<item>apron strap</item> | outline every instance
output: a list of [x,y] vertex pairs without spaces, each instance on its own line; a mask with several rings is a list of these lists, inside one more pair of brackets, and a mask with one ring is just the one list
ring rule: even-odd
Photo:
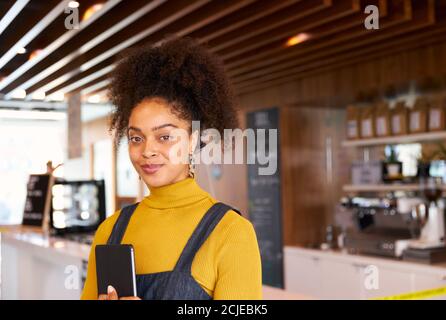
[[139,203],[140,202],[124,207],[121,211],[119,215],[117,220],[114,225],[111,233],[108,239],[107,244],[120,244],[124,235],[129,222],[131,217],[133,214]]
[[241,215],[240,211],[220,202],[218,202],[211,206],[209,210],[205,214],[192,234],[183,250],[174,270],[177,271],[185,272],[190,274],[193,260],[197,252],[227,211],[232,210],[236,212]]

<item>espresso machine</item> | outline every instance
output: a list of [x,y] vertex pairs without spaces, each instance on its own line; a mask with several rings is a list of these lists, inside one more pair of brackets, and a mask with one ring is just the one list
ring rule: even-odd
[[392,257],[429,263],[442,261],[446,261],[445,230],[445,205],[440,192],[436,192],[434,197],[432,190],[422,190],[421,196],[412,196],[395,197],[391,195],[383,198],[365,197],[346,197],[342,198],[335,216],[338,225],[342,231],[342,247],[350,252]]
[[418,224],[421,229],[419,237],[411,240],[404,244],[404,248],[403,259],[429,263],[446,261],[446,246],[445,237],[446,233],[445,218],[445,204],[442,195],[442,191],[441,184],[433,182],[425,184],[421,186],[421,193],[424,197],[420,203],[411,207],[411,218]]
[[368,254],[392,257],[398,257],[402,255],[401,243],[417,238],[421,232],[418,224],[414,222],[410,215],[402,213],[398,211],[398,199],[394,198],[364,197],[343,197],[334,217],[342,231],[341,233],[342,241],[338,241],[342,247],[352,253],[357,253]]
[[411,210],[411,218],[419,224],[421,230],[418,239],[411,239],[408,243],[408,248],[425,249],[436,248],[445,246],[445,236],[444,201],[437,201],[436,203],[432,203],[428,205],[421,203],[415,206]]

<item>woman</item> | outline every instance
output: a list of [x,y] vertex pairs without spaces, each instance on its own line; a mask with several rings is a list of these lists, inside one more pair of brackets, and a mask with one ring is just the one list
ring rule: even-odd
[[[254,228],[250,222],[233,209],[217,201],[199,186],[194,178],[194,160],[203,146],[197,131],[192,132],[192,121],[198,120],[202,129],[216,129],[223,135],[223,129],[233,129],[237,124],[232,93],[221,62],[205,48],[192,39],[182,38],[167,41],[156,47],[141,48],[121,60],[114,72],[110,88],[110,98],[115,107],[110,128],[116,131],[117,142],[126,135],[129,142],[129,154],[132,163],[141,178],[150,190],[150,194],[139,203],[117,212],[103,222],[97,230],[90,254],[86,282],[81,299],[262,299],[261,263],[259,249]],[[137,297],[122,297],[109,285],[108,294],[98,297],[96,280],[95,245],[106,243],[128,243],[133,245],[135,252],[137,280]],[[187,162],[172,159],[181,152],[172,152],[174,148],[188,152]],[[186,139],[180,139],[178,132],[186,132]]]

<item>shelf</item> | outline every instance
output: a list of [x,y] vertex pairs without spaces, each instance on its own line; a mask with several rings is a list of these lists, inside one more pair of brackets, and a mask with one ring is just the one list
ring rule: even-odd
[[377,138],[364,139],[350,140],[346,140],[342,142],[342,147],[359,147],[374,146],[392,144],[412,143],[429,141],[446,140],[446,131],[441,131],[437,132],[431,132],[415,134]]
[[[343,185],[343,192],[381,192],[402,191],[420,191],[422,186],[418,184],[380,184],[376,185]],[[446,190],[446,185],[442,187],[442,190]]]

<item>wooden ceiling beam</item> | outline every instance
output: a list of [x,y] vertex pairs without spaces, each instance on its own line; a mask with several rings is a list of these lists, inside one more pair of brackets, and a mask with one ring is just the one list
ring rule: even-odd
[[146,45],[147,43],[158,44],[165,39],[166,35],[170,35],[183,36],[188,35],[196,30],[205,28],[209,24],[233,13],[245,7],[250,4],[255,4],[257,0],[227,0],[225,1],[211,1],[208,5],[201,8],[177,21],[173,24],[167,26],[158,32],[151,35],[135,44],[137,46]]
[[[425,1],[425,7],[417,10],[413,12],[414,18],[409,22],[405,22],[401,25],[394,25],[389,29],[384,28],[373,35],[368,34],[366,30],[359,30],[355,35],[360,38],[350,38],[341,43],[337,42],[330,44],[327,41],[328,50],[323,50],[320,48],[313,48],[314,54],[302,53],[301,58],[297,58],[293,61],[265,70],[264,74],[262,69],[263,77],[256,73],[250,78],[254,81],[265,81],[286,76],[291,72],[298,72],[306,67],[312,61],[317,61],[326,57],[336,58],[336,56],[345,51],[359,50],[357,48],[374,46],[406,34],[412,32],[434,25],[434,20],[431,13],[435,10],[432,0]],[[251,82],[246,79],[241,81],[234,80],[235,85],[242,87],[244,82]]]
[[109,85],[110,81],[111,80],[107,79],[105,80],[94,84],[94,85],[87,87],[82,90],[81,91],[81,95],[86,97],[89,96],[103,92],[108,90]]
[[[390,15],[381,20],[380,25],[380,30],[365,30],[360,19],[355,26],[348,24],[339,31],[349,30],[349,32],[338,32],[333,36],[329,31],[330,39],[324,36],[318,37],[317,41],[309,42],[302,46],[299,51],[295,50],[293,56],[285,59],[280,55],[268,61],[269,66],[259,66],[257,70],[244,70],[243,74],[239,71],[228,73],[234,78],[235,83],[239,83],[266,75],[271,76],[276,72],[284,70],[290,71],[290,68],[298,67],[303,65],[309,60],[316,60],[321,56],[327,55],[332,56],[338,52],[360,45],[366,45],[367,41],[371,41],[376,39],[383,38],[391,32],[396,32],[399,34],[406,32],[403,26],[410,27],[412,20],[408,23],[406,15],[397,14]],[[424,20],[419,23],[424,26]],[[364,39],[360,44],[358,39]],[[234,77],[234,73],[240,74]],[[418,28],[418,25],[413,26]]]
[[115,63],[115,58],[111,57],[88,69],[88,70],[84,71],[78,68],[72,70],[68,72],[62,76],[50,82],[46,85],[42,86],[39,90],[44,91],[48,95],[53,94],[53,93],[61,90],[66,87],[82,80],[83,78],[91,76],[97,73],[102,73],[102,70],[107,68]]
[[[38,56],[31,60],[29,60],[9,75],[0,83],[0,91],[5,94],[6,99],[11,97],[10,93],[20,85],[20,81],[15,81],[17,80],[33,67],[59,48],[69,40],[112,8],[122,0],[110,0],[106,2],[104,6],[89,19],[80,23],[79,28],[70,30],[66,32],[44,49],[42,51]],[[64,0],[44,18],[48,24],[63,13],[69,2],[69,0]],[[29,32],[33,32],[32,37],[33,38],[42,31],[46,25],[39,25],[38,28],[34,28]],[[20,41],[24,39],[23,37]]]
[[[353,8],[353,10],[348,10],[349,13],[356,12],[357,12],[359,7],[358,2],[359,1],[345,1],[343,2],[349,4],[350,7],[346,7],[342,6],[340,8],[342,9],[343,13],[339,15],[335,15],[335,17],[344,16],[345,14],[345,10],[343,9],[349,8]],[[101,76],[103,75],[102,70],[98,70],[97,72],[101,74]],[[323,23],[323,21],[320,21],[320,23]],[[80,87],[81,89],[83,88],[81,87]]]
[[[5,64],[7,72],[12,72],[0,85],[0,94],[6,93],[5,99],[11,98],[13,90],[18,88],[25,89],[28,94],[38,91],[45,91],[48,101],[54,94],[79,92],[86,97],[108,89],[110,75],[116,64],[116,59],[129,48],[147,44],[156,45],[164,41],[166,34],[197,37],[222,58],[238,93],[242,94],[270,86],[320,74],[323,70],[337,70],[346,66],[367,61],[432,43],[433,39],[440,40],[446,33],[446,27],[436,14],[435,7],[445,9],[446,0],[316,0],[312,1],[292,0],[273,1],[265,0],[228,0],[223,2],[207,0],[179,0],[172,2],[165,0],[154,0],[150,4],[158,4],[146,12],[137,9],[148,8],[149,3],[140,0],[124,7],[122,1],[87,30],[69,39],[28,69],[12,69],[27,57],[16,56]],[[370,4],[378,5],[380,9],[380,30],[365,30],[363,23],[365,17],[364,6]],[[356,75],[359,83],[352,86],[366,88],[375,84],[378,73],[369,70],[363,75]],[[302,32],[310,34],[310,40],[286,49],[284,44],[288,38]],[[29,43],[29,47],[45,46],[50,38],[39,32]],[[62,38],[54,27],[64,15],[60,13],[49,27],[43,28],[55,38]],[[29,30],[23,26],[21,35],[12,36],[9,29],[5,32],[12,44]],[[37,6],[40,17],[54,9],[54,5]],[[329,84],[330,77],[322,81],[331,88],[337,84]],[[313,91],[304,96],[312,99]],[[397,82],[402,78],[389,77]]]
[[79,92],[81,93],[81,95],[84,90],[90,91],[92,87],[95,88],[99,87],[101,85],[103,86],[105,82],[110,80],[108,74],[105,74],[101,76],[94,79],[89,79],[89,81],[85,80],[83,84],[74,89],[64,91],[65,95],[70,95]]
[[[212,5],[204,7],[193,12],[189,15],[186,15],[178,21],[161,29],[156,33],[146,37],[133,44],[133,46],[138,46],[148,42],[156,45],[165,39],[165,34],[175,34],[179,36],[183,36],[200,28],[202,28],[206,25],[247,5],[253,2],[253,0],[246,0],[242,1],[238,0],[230,0],[232,1],[218,2],[212,2]],[[58,87],[59,92],[65,92],[64,84]],[[95,71],[95,73],[103,73],[102,69]],[[82,91],[83,85],[77,87]],[[51,90],[52,94],[55,90]],[[74,85],[77,85],[75,81]]]
[[299,2],[292,6],[279,11],[271,15],[243,27],[243,32],[236,30],[222,35],[212,40],[207,43],[212,52],[216,52],[222,56],[232,49],[239,50],[245,46],[249,40],[255,37],[260,37],[264,40],[262,36],[269,35],[272,31],[281,27],[284,28],[291,28],[300,26],[300,21],[306,17],[310,16],[315,13],[320,12],[332,6],[332,1],[322,0],[316,0],[314,1],[305,1]]
[[58,70],[67,65],[86,52],[115,35],[118,32],[129,26],[134,22],[147,14],[166,2],[166,0],[156,0],[148,3],[142,7],[135,8],[135,11],[124,19],[113,25],[104,32],[84,43],[83,45],[45,69],[41,72],[35,75],[22,84],[20,87],[26,90],[28,94],[32,93],[38,90],[44,92],[51,93],[53,88],[55,88],[65,82],[70,80],[82,71],[78,69],[75,69],[71,72],[69,72],[64,75],[44,84],[43,84],[42,80],[48,78]]
[[[139,32],[121,41],[115,37],[115,42],[104,51],[103,48],[99,47],[94,48],[83,55],[82,59],[78,59],[67,66],[57,71],[54,75],[58,77],[55,81],[58,81],[59,77],[63,77],[68,72],[72,72],[72,75],[86,71],[99,64],[105,60],[115,58],[118,54],[146,38],[150,35],[164,28],[168,25],[189,14],[205,4],[209,3],[210,0],[197,0],[195,1],[186,0],[182,1],[178,1],[175,3],[167,1],[165,6],[174,7],[178,10],[168,15],[169,11],[165,11],[166,7],[162,7],[156,14],[156,18],[144,20],[143,22],[151,26],[146,27]],[[47,99],[51,99],[50,94]],[[100,69],[96,72],[102,72]]]
[[[318,66],[313,70],[309,70],[308,73],[319,69],[323,70],[332,69],[338,69],[350,65],[354,65],[379,58],[391,57],[392,54],[397,54],[409,50],[414,50],[429,45],[441,42],[446,42],[446,28],[442,28],[435,31],[442,31],[434,34],[430,33],[419,34],[420,36],[413,39],[402,39],[405,41],[397,41],[393,44],[388,44],[383,48],[381,50],[373,48],[366,53],[367,57],[359,54],[345,55],[341,56],[339,60],[335,61],[326,61],[326,66]],[[417,38],[417,41],[413,40]]]
[[[171,25],[171,27],[177,29],[182,29],[178,33],[174,33],[179,36],[188,35],[198,29],[202,28],[206,28],[209,24],[214,22],[224,17],[229,16],[251,4],[256,4],[258,0],[227,0],[224,4],[220,2],[220,6],[212,7],[210,10],[204,11],[197,10],[196,14],[196,18],[200,20],[200,24],[194,24],[195,17],[186,17],[185,21],[182,26]],[[188,19],[193,26],[189,29],[185,26],[189,23],[187,21]],[[202,15],[206,19],[200,19],[199,16]],[[169,28],[164,32],[170,33]],[[176,32],[173,29],[172,32]]]
[[34,26],[22,37],[3,54],[0,58],[0,70],[12,59],[16,56],[19,48],[24,48],[33,40],[50,24],[61,14],[69,1],[61,2],[61,3],[53,9]]
[[322,68],[320,67],[283,78],[277,80],[254,84],[243,88],[236,87],[236,91],[238,95],[241,95],[265,89],[298,80],[305,79],[337,70],[340,70],[341,68],[360,64],[361,63],[372,61],[374,59],[389,57],[389,54],[396,54],[419,48],[425,46],[437,43],[446,40],[446,33],[444,29],[443,32],[428,38],[426,33],[420,41],[414,41],[408,40],[406,46],[399,42],[397,42],[393,49],[386,52],[379,52],[365,56],[363,55],[356,58],[347,58],[344,60],[339,60],[335,63]]
[[[360,12],[360,2],[357,0],[350,0],[348,1],[344,1],[335,6],[329,8],[307,17],[288,26],[277,35],[275,42],[263,44],[263,47],[251,47],[253,50],[246,50],[240,49],[237,56],[235,56],[229,52],[215,52],[222,57],[228,70],[243,66],[247,66],[251,63],[259,63],[268,61],[267,57],[276,56],[277,52],[284,51],[284,44],[287,38],[291,34],[289,30],[297,30],[302,33],[307,33],[311,29],[326,25],[334,26],[338,20]],[[262,36],[266,39],[269,38],[269,34],[267,33]],[[293,50],[292,46],[289,50]],[[295,35],[296,31],[292,33]]]
[[276,85],[290,81],[301,79],[332,70],[347,66],[352,65],[382,57],[389,56],[396,53],[405,51],[441,41],[446,41],[446,22],[441,25],[431,26],[418,31],[414,31],[411,33],[396,37],[390,40],[373,46],[365,47],[359,50],[345,52],[344,54],[322,60],[317,61],[302,68],[285,77],[278,79],[267,80],[263,82],[251,83],[243,87],[237,85],[236,87],[239,94],[261,89],[270,86]]
[[3,32],[10,24],[15,18],[25,7],[28,4],[29,0],[17,0],[7,12],[0,20],[0,36]]
[[284,0],[278,1],[264,0],[260,0],[252,4],[247,7],[221,19],[217,20],[203,28],[197,30],[188,35],[188,36],[198,39],[202,42],[207,42],[217,37],[234,30],[239,29],[255,21],[276,13],[276,12],[289,7],[302,0]]
[[90,86],[93,81],[93,83],[101,81],[104,76],[108,77],[109,73],[114,69],[114,65],[110,65],[105,68],[102,69],[98,72],[94,73],[90,76],[84,77],[80,80],[70,84],[70,85],[63,87],[63,89],[54,92],[66,94],[69,94],[79,90],[79,88]]
[[[286,47],[282,40],[261,49],[260,53],[248,52],[253,54],[240,56],[240,62],[235,59],[230,59],[225,61],[229,76],[233,78],[249,73],[258,69],[263,69],[275,64],[283,60],[285,55],[298,50],[300,52],[317,44],[324,43],[325,40],[341,32],[345,33],[350,31],[355,26],[363,25],[364,15],[361,10],[350,15],[345,15],[338,16],[331,14],[332,18],[338,18],[329,23],[313,25],[304,31],[312,36],[309,40],[293,47]],[[380,19],[389,19],[388,11],[380,12]],[[378,0],[372,1],[368,0],[369,3],[378,3]],[[254,59],[251,63],[248,61]]]

